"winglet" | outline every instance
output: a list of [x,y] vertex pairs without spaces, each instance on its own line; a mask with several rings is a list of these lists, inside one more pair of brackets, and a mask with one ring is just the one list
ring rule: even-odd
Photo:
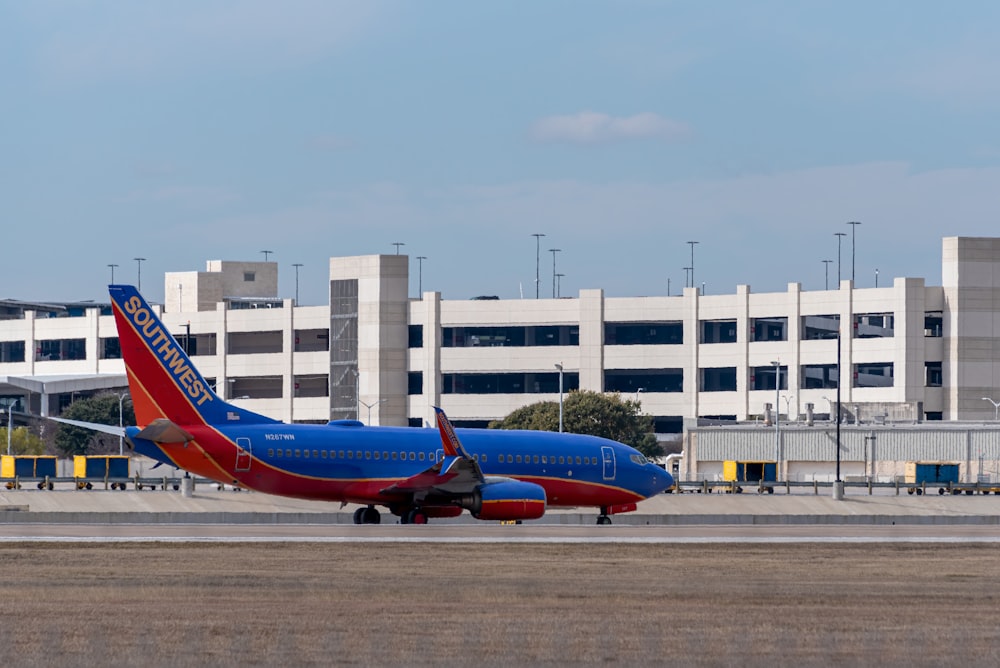
[[441,438],[443,448],[446,455],[454,457],[461,457],[465,459],[471,459],[464,447],[458,438],[451,423],[442,409],[435,406],[436,419]]

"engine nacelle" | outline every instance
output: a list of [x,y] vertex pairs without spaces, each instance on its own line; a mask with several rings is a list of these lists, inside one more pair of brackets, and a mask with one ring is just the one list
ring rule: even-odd
[[537,484],[513,480],[505,480],[493,482],[486,482],[476,490],[470,510],[474,517],[483,520],[514,520],[537,519],[543,516],[546,506],[546,497],[544,489]]

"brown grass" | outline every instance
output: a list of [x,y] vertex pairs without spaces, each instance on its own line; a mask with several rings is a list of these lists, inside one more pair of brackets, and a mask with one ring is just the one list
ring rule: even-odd
[[994,545],[733,545],[205,544],[31,544],[0,544],[2,607],[0,611],[0,666],[68,665],[472,665],[670,664],[677,665],[939,665],[970,661],[980,666],[1000,664],[1000,562]]

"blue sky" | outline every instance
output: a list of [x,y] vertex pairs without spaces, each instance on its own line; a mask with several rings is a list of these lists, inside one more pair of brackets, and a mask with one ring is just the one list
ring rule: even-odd
[[850,221],[857,220],[856,284],[864,288],[905,275],[939,285],[941,236],[995,236],[1000,190],[1000,4],[992,2],[849,1],[665,2],[335,2],[331,0],[156,2],[0,0],[0,218],[3,222],[0,298],[103,301],[113,262],[118,282],[134,281],[141,256],[144,293],[161,301],[164,271],[204,270],[206,260],[262,260],[265,248],[279,264],[283,297],[294,294],[294,263],[300,263],[301,302],[324,304],[330,256],[400,252],[423,257],[423,287],[455,300],[486,294],[510,298],[535,296],[535,233],[542,233],[540,292],[551,296],[553,247],[563,296],[599,286],[611,296],[661,295],[681,289],[695,239],[695,280],[709,294],[732,293],[738,283],[766,293],[799,281],[806,290],[824,289],[824,258],[836,283],[837,232],[843,232],[841,275],[850,277]]

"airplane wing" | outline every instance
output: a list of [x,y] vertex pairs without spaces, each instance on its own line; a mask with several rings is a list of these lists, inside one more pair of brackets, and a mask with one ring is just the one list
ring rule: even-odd
[[438,426],[445,456],[425,470],[417,474],[381,490],[382,494],[410,494],[421,496],[437,493],[446,495],[468,493],[484,482],[485,478],[477,461],[469,455],[459,440],[449,420],[440,408],[435,407]]
[[45,418],[57,422],[67,424],[73,426],[118,436],[125,436],[125,428],[97,423],[93,423],[57,417],[45,416]]

